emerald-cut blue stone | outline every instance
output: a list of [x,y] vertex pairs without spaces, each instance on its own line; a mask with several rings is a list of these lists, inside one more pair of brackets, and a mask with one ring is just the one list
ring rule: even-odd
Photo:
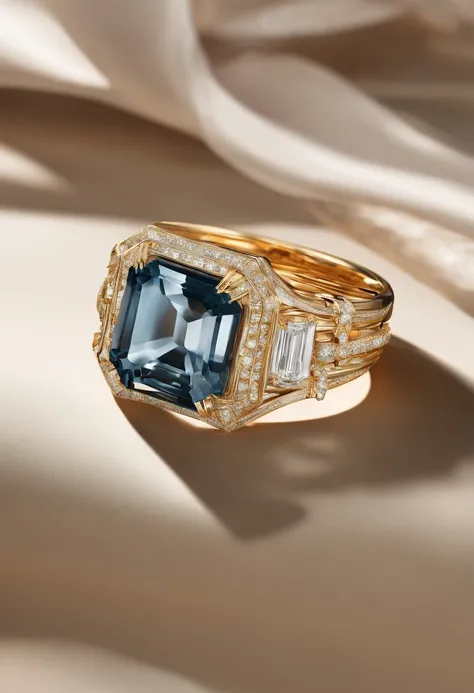
[[204,399],[211,394],[222,395],[227,385],[237,332],[243,310],[237,302],[231,303],[229,293],[217,293],[216,287],[220,280],[214,276],[167,260],[155,259],[142,268],[130,269],[116,325],[114,329],[110,357],[124,385],[187,408],[194,408],[195,403]]

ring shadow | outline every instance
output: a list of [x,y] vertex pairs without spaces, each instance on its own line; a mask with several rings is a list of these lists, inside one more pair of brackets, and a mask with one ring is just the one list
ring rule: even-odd
[[176,415],[129,400],[117,400],[123,413],[134,428],[172,470],[233,535],[245,541],[276,533],[301,521],[305,518],[304,495],[314,493],[328,493],[357,486],[368,487],[409,483],[418,479],[442,477],[452,472],[458,463],[474,457],[474,393],[468,386],[428,355],[398,338],[394,337],[374,371],[370,392],[361,404],[336,416],[306,421],[254,424],[231,434],[226,434],[207,427],[192,427]]
[[[0,530],[4,529],[7,561],[0,574],[0,638],[37,638],[84,643],[184,677],[211,690],[256,693],[312,693],[317,679],[325,690],[351,690],[351,661],[357,656],[355,670],[363,681],[369,668],[379,681],[396,674],[400,656],[387,647],[384,658],[373,656],[370,644],[387,629],[387,612],[362,591],[341,602],[345,578],[334,582],[339,570],[337,541],[333,570],[293,591],[295,573],[301,571],[301,563],[275,574],[275,566],[288,560],[288,555],[265,558],[265,551],[242,552],[232,542],[202,542],[186,522],[175,537],[167,524],[144,508],[77,492],[24,486],[19,479],[0,486]],[[462,381],[423,352],[394,337],[374,371],[370,393],[359,406],[331,418],[292,423],[256,424],[231,434],[191,426],[172,414],[136,402],[119,401],[128,421],[240,544],[273,536],[306,521],[318,508],[317,496],[310,509],[305,507],[305,498],[360,487],[368,489],[445,477],[474,455],[474,392]],[[373,563],[384,559],[378,552],[356,560],[378,597],[388,590],[402,617],[389,618],[397,637],[409,638],[415,616],[407,613],[420,589],[416,575],[408,585],[377,573],[373,582]],[[411,646],[432,671],[430,642],[418,642],[412,635]],[[443,682],[469,660],[461,651],[458,660],[453,656]],[[339,621],[340,638],[332,641],[326,623]],[[333,673],[347,666],[347,678],[338,689]],[[432,674],[426,673],[427,685],[420,684],[419,691],[434,691]],[[311,566],[318,561],[317,534],[309,539],[316,544]],[[268,599],[263,599],[270,574],[274,582]],[[374,622],[366,619],[367,606],[378,615]],[[451,602],[436,616],[445,622]],[[445,589],[455,589],[458,572]],[[358,650],[354,634],[367,645]],[[408,677],[413,674],[413,663],[406,663]],[[428,561],[424,575],[429,575],[433,565]],[[455,639],[447,650],[459,650]],[[305,641],[312,647],[290,646]],[[352,625],[346,632],[346,618]]]

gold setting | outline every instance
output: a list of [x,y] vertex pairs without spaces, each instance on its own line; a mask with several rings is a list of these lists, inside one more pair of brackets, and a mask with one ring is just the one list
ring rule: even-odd
[[[114,395],[146,403],[199,419],[226,431],[234,430],[282,406],[309,397],[324,398],[327,390],[345,383],[365,373],[378,359],[390,336],[387,320],[390,316],[393,299],[390,287],[376,275],[344,261],[311,251],[264,239],[250,238],[234,232],[210,227],[164,222],[148,226],[116,246],[112,251],[107,276],[100,288],[97,303],[100,327],[93,340],[93,347],[105,377]],[[198,403],[194,411],[124,387],[109,357],[111,341],[130,267],[142,266],[156,257],[163,257],[221,277],[217,291],[227,293],[244,308],[227,388],[222,396],[211,396]],[[316,337],[314,341],[310,376],[291,388],[281,389],[274,387],[268,374],[276,326],[285,327],[289,322],[316,322]],[[362,289],[348,285],[347,296],[312,291],[318,284],[331,287],[331,271],[335,274],[334,286],[339,288],[346,277],[354,284],[356,278]],[[321,276],[298,271],[298,262],[306,262],[306,257],[321,264]]]

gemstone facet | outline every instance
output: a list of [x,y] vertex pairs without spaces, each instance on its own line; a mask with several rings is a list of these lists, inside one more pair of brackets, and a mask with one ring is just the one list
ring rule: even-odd
[[230,294],[217,292],[216,288],[221,278],[160,258],[152,261],[142,268],[130,268],[126,285],[112,339],[110,359],[125,386],[190,409],[210,395],[223,395],[228,381],[236,337],[243,310],[237,302],[230,303]]
[[271,374],[279,387],[293,387],[309,376],[315,332],[315,322],[290,322],[285,328],[277,327],[271,363]]

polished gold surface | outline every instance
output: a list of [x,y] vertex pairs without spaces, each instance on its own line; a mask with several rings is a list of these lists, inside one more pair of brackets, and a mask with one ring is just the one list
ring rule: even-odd
[[[377,361],[390,337],[388,323],[393,305],[393,293],[389,284],[375,273],[344,260],[310,249],[219,228],[172,222],[160,222],[146,227],[113,249],[106,278],[99,291],[98,308],[101,326],[92,343],[103,372],[114,394],[201,419],[218,428],[232,430],[252,421],[277,408],[308,397],[323,399],[328,390],[346,383],[364,374]],[[142,266],[156,256],[172,258],[178,262],[221,276],[218,291],[225,291],[243,306],[243,320],[239,331],[228,384],[222,396],[209,396],[192,411],[124,387],[109,359],[110,344],[128,271],[131,266]],[[316,328],[308,377],[283,386],[270,372],[270,362],[277,329],[287,329],[290,323],[315,323]]]
[[[393,292],[390,286],[382,277],[367,269],[337,257],[323,253],[313,249],[282,242],[273,239],[246,235],[233,230],[206,226],[173,222],[160,222],[159,226],[189,238],[198,238],[203,241],[241,252],[264,257],[270,262],[275,272],[303,297],[318,301],[321,295],[328,294],[345,297],[351,300],[357,310],[371,310],[381,308],[391,308],[393,304]],[[387,313],[386,320],[391,316]]]

